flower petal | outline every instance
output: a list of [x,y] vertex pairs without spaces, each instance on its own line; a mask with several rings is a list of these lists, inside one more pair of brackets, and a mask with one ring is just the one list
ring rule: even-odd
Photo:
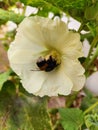
[[[14,41],[10,46],[9,50],[8,51],[8,57],[10,61],[10,64],[13,70],[20,76],[22,84],[27,91],[36,95],[42,96],[46,95],[51,96],[56,96],[59,94],[63,95],[67,95],[71,93],[71,89],[76,91],[80,90],[83,86],[85,81],[85,78],[83,74],[84,70],[77,59],[83,55],[82,50],[82,45],[80,41],[80,37],[79,34],[71,32],[72,31],[69,32],[67,27],[65,23],[60,20],[61,19],[51,20],[52,19],[36,16],[32,17],[29,17],[25,18],[21,24],[20,24]],[[55,51],[59,54],[60,58],[61,64],[51,72],[39,71],[32,71],[39,69],[37,65],[36,64],[37,61],[40,56],[46,56],[46,53],[53,52],[51,51]]]
[[44,41],[44,40],[41,29],[41,24],[44,24],[44,20],[43,23],[40,23],[40,22],[42,18],[37,16],[34,17],[28,17],[23,20],[20,24],[18,29],[17,30],[18,34],[17,32],[16,38],[17,40],[20,36],[21,39],[21,35],[24,39],[25,38],[32,42],[32,44],[34,44],[43,45]]
[[32,41],[32,44],[36,44],[43,45],[49,48],[55,48],[59,49],[59,46],[63,46],[63,42],[61,45],[61,40],[64,35],[68,32],[68,28],[67,28],[66,24],[59,19],[51,20],[52,19],[36,16],[32,17],[28,17],[23,20],[18,29],[18,33],[16,37],[16,39],[22,36],[27,38]]
[[[34,42],[24,35],[20,34],[22,33],[17,32],[14,42],[12,42],[10,46],[12,47],[10,48],[14,47],[16,49],[32,49],[33,52],[37,52],[43,49],[44,48],[45,50],[45,46],[40,45]],[[24,31],[25,31],[25,30],[24,29]]]
[[40,23],[42,24],[42,29],[41,29],[43,37],[44,37],[45,41],[45,46],[47,46],[49,48],[54,48],[58,50],[59,52],[59,47],[63,46],[61,47],[63,47],[64,43],[63,45],[64,41],[61,43],[62,39],[64,36],[68,31],[68,29],[65,23],[59,19],[52,20],[48,19],[44,19],[43,17],[44,24]]
[[26,68],[30,68],[30,65],[26,67],[22,65],[22,68],[19,64],[17,67],[13,65],[14,71],[16,71],[19,76],[20,76],[21,80],[22,83],[24,87],[29,93],[33,93],[34,95],[38,95],[42,97],[42,96],[46,95],[51,96],[57,96],[59,94],[63,95],[67,95],[70,94],[72,89],[73,85],[71,81],[65,74],[63,71],[64,70],[54,71],[53,71],[49,73],[50,72],[38,71],[31,71]]
[[29,93],[33,93],[34,94],[38,92],[40,90],[45,79],[45,72],[40,72],[38,71],[34,72],[35,71],[30,72],[26,71],[28,72],[24,71],[26,72],[24,73],[23,74],[21,77],[22,80],[21,81],[24,87]]
[[[27,50],[26,49],[25,50],[24,49],[22,50],[21,49],[15,49],[15,50],[13,49],[12,51],[9,51],[9,58],[12,64],[13,63],[17,65],[17,64],[28,64],[28,63],[31,63],[34,58],[34,56],[31,49],[27,49]],[[14,52],[13,52],[14,51]]]
[[84,69],[78,60],[72,60],[65,58],[65,60],[63,60],[62,66],[64,70],[64,71],[68,77],[72,80],[73,84],[73,86],[72,90],[74,91],[78,91],[79,90],[84,86],[85,82],[85,78],[84,74],[85,70]]
[[73,86],[73,83],[71,81],[63,71],[64,70],[59,69],[61,70],[56,70],[49,73],[50,74],[46,73],[47,74],[46,78],[41,87],[41,89],[35,94],[40,96],[41,96],[41,97],[45,95],[52,96],[57,96],[58,94],[62,95],[66,95],[70,94]]
[[[36,58],[37,59],[40,53],[47,50],[45,47],[46,46],[39,45],[35,43],[34,44],[32,40],[31,40],[22,33],[21,32],[21,28],[17,29],[19,30],[17,34],[16,35],[14,42],[12,42],[8,51],[8,57],[10,62],[17,65],[18,64],[25,64],[25,63],[27,64],[32,62],[33,61],[35,60],[32,60]],[[26,31],[25,29],[24,32]],[[28,33],[30,33],[29,31]],[[36,39],[38,39],[37,37]]]
[[27,66],[24,64],[16,64],[18,65],[14,64],[11,64],[12,67],[14,71],[14,73],[15,71],[20,78],[21,80],[21,82],[23,86],[29,93],[33,93],[34,94],[41,89],[42,85],[46,78],[45,72],[43,71],[36,71],[38,70],[34,71],[32,69],[32,64],[27,64]]
[[65,40],[64,41],[65,45],[64,45],[62,49],[61,47],[62,51],[62,54],[71,59],[76,59],[83,56],[82,43],[80,41],[80,35],[78,33],[70,32],[72,31],[68,32],[68,34],[66,34],[65,38],[64,36]]

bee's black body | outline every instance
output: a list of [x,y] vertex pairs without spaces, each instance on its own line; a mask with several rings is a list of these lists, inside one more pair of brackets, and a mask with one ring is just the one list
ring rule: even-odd
[[53,58],[51,57],[53,56],[48,56],[50,57],[46,60],[45,58],[40,58],[42,57],[39,58],[36,64],[37,64],[37,66],[41,69],[39,70],[43,70],[47,72],[51,71],[56,67],[57,67],[58,64],[57,64],[55,59]]

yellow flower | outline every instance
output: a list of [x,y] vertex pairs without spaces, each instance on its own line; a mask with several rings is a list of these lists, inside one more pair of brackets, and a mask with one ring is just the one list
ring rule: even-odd
[[15,39],[11,45],[8,51],[8,57],[12,68],[16,73],[16,74],[20,76],[23,86],[29,93],[33,93],[34,95],[45,96],[43,95],[53,96],[57,96],[58,94],[63,95],[67,95],[71,93],[71,91],[78,91],[83,87],[85,82],[84,69],[78,60],[78,58],[83,56],[82,48],[82,44],[80,41],[80,35],[77,33],[68,30],[66,24],[59,19],[51,20],[52,19],[36,16],[32,17],[28,17],[23,20],[19,26]]

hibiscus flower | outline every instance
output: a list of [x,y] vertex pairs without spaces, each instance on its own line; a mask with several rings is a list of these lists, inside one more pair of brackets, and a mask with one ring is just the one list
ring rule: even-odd
[[32,17],[28,17],[23,20],[20,24],[17,30],[17,33],[15,39],[11,44],[8,51],[8,56],[11,67],[20,78],[23,86],[29,93],[33,93],[35,95],[41,96],[41,97],[45,95],[52,96],[57,96],[58,94],[63,95],[67,95],[71,93],[71,91],[79,91],[83,87],[85,82],[84,69],[80,63],[78,59],[78,58],[83,56],[82,45],[80,41],[80,36],[77,32],[69,31],[67,26],[64,22],[59,19],[52,20],[52,19],[42,17],[38,16],[34,16]]

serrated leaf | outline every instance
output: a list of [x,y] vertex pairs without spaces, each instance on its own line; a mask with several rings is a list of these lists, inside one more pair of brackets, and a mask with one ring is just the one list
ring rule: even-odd
[[85,116],[85,123],[88,129],[89,128],[91,130],[98,130],[98,114],[94,113],[96,114],[89,114]]
[[12,11],[8,11],[1,9],[0,10],[0,21],[4,22],[3,23],[8,21],[12,21],[18,24],[24,19],[24,16],[22,15],[16,14]]
[[83,112],[80,110],[76,108],[61,108],[63,109],[59,109],[60,117],[61,115],[61,123],[64,129],[65,130],[77,130],[82,126],[84,119]]
[[10,73],[10,71],[6,71],[8,72],[1,73],[0,76],[0,90],[1,90],[4,83],[8,78]]
[[28,96],[24,95],[21,91],[20,93],[19,90],[17,90],[13,82],[11,81],[6,81],[8,82],[4,83],[2,90],[0,93],[0,130],[52,130],[51,125],[50,118],[47,111],[46,106],[46,99],[44,98],[40,98],[32,96],[34,95],[29,95],[28,93]]

